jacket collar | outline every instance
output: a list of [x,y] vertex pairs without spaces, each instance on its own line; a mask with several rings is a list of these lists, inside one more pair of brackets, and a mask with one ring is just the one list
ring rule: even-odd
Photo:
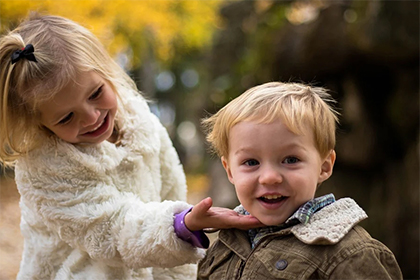
[[[338,243],[351,229],[361,221],[367,218],[365,211],[351,198],[342,198],[314,213],[307,225],[301,223],[266,236],[271,237],[292,234],[303,243],[313,245],[330,245]],[[247,231],[234,229],[232,230],[221,230],[219,234],[219,240],[227,246],[232,251],[244,260],[252,251]]]
[[351,198],[343,198],[325,207],[313,215],[309,222],[305,225],[303,224],[299,224],[291,228],[291,231],[298,239],[307,244],[318,244],[316,245],[334,244],[338,243],[351,229],[361,221],[367,218],[367,215],[363,209]]

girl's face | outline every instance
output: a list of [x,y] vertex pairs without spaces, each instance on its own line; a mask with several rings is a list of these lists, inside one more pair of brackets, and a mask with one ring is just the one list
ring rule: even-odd
[[222,161],[230,181],[235,187],[238,198],[244,208],[265,225],[278,225],[285,222],[302,204],[314,198],[317,186],[331,175],[335,159],[335,154],[333,150],[326,158],[321,158],[315,146],[311,131],[306,128],[303,135],[297,135],[291,132],[282,121],[278,120],[268,124],[264,124],[248,121],[240,122],[231,128],[229,139],[229,153],[227,158],[222,157]]
[[41,119],[41,123],[58,137],[67,142],[75,144],[81,143],[88,144],[97,144],[110,138],[113,132],[114,126],[114,121],[117,110],[117,99],[116,94],[110,84],[94,71],[90,71],[79,74],[76,78],[76,82],[71,82],[59,92],[55,96],[54,98],[43,103],[39,108]]

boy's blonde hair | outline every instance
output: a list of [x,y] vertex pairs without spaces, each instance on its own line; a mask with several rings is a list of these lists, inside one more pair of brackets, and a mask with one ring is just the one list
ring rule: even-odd
[[232,127],[236,124],[243,121],[255,121],[261,123],[269,123],[279,118],[282,120],[289,130],[296,134],[302,134],[304,130],[305,126],[309,126],[313,133],[314,141],[319,154],[323,157],[327,156],[330,150],[334,149],[335,145],[335,138],[336,122],[338,122],[338,114],[331,105],[334,101],[326,90],[320,87],[311,87],[303,84],[293,83],[270,82],[251,88],[230,102],[215,114],[202,121],[203,126],[207,134],[207,140],[217,155],[227,157],[229,152],[229,133]]
[[[40,144],[40,132],[49,133],[39,124],[39,114],[37,108],[40,103],[50,99],[71,81],[75,81],[75,77],[80,73],[93,70],[112,85],[115,90],[122,87],[136,89],[134,82],[129,77],[108,54],[100,42],[90,31],[78,24],[68,19],[56,16],[43,16],[32,12],[16,29],[1,37],[0,43],[0,162],[5,166],[12,165],[15,159],[31,150]],[[22,59],[14,64],[11,63],[11,54],[17,50],[24,48],[28,44],[32,44],[37,62]]]

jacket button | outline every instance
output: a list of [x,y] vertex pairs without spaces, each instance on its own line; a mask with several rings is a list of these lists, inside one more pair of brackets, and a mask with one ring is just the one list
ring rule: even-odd
[[278,260],[275,265],[276,269],[281,270],[283,270],[287,267],[288,263],[286,260],[280,259],[282,260]]

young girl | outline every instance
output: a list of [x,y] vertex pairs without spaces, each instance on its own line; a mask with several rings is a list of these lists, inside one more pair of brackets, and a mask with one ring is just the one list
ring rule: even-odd
[[24,251],[17,279],[194,279],[196,272],[195,263],[205,254],[201,248],[209,245],[201,230],[207,227],[227,228],[232,227],[245,228],[259,226],[258,220],[237,214],[229,209],[211,208],[211,199],[204,199],[190,213],[191,205],[186,203],[186,184],[182,166],[165,129],[150,111],[144,98],[139,95],[134,83],[110,57],[95,37],[82,26],[61,17],[32,15],[17,28],[0,39],[0,160],[5,167],[15,167],[15,178],[21,197],[21,230],[24,237]]

